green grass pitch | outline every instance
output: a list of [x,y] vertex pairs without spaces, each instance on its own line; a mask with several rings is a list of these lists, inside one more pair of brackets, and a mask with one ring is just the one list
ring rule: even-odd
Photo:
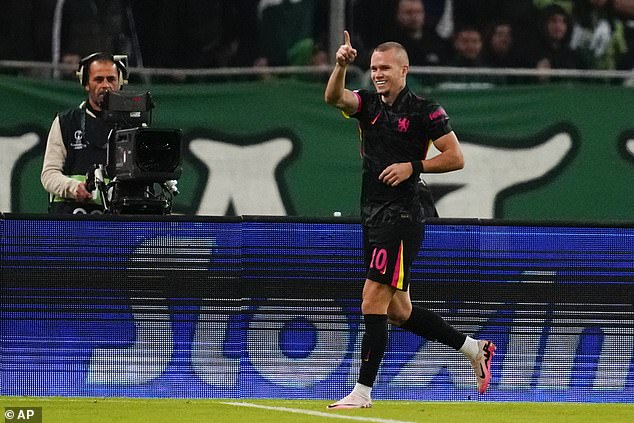
[[[42,407],[42,423],[68,423],[72,422],[109,423],[123,422],[128,423],[216,422],[265,423],[367,422],[384,423],[429,422],[478,422],[511,423],[532,422],[556,423],[563,422],[577,423],[584,422],[617,423],[634,422],[634,404],[546,403],[488,402],[424,402],[402,401],[375,401],[372,409],[330,411],[325,408],[329,401],[315,400],[187,399],[80,398],[42,397],[6,397],[0,397],[2,412],[8,407]],[[17,419],[9,420],[5,418],[2,422],[20,423]]]

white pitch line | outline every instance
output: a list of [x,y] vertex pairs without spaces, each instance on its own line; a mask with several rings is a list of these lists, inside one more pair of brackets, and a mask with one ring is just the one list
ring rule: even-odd
[[338,419],[356,420],[357,421],[381,423],[413,423],[415,422],[367,417],[350,416],[316,411],[283,407],[275,407],[243,402],[221,402],[222,404],[246,407],[256,408],[302,414],[314,416]]

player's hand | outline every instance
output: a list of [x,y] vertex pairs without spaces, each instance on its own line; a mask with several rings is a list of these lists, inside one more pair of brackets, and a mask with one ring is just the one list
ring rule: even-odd
[[386,184],[393,187],[398,185],[404,181],[410,178],[413,173],[413,169],[411,163],[408,162],[404,163],[395,163],[387,167],[383,170],[379,176],[379,180]]
[[76,189],[75,192],[75,197],[78,201],[82,201],[91,199],[92,198],[92,194],[88,191],[86,187],[86,183],[83,182],[78,184]]
[[357,54],[357,50],[352,47],[348,31],[344,30],[344,43],[339,48],[336,54],[336,60],[339,65],[344,67],[354,62],[356,58]]

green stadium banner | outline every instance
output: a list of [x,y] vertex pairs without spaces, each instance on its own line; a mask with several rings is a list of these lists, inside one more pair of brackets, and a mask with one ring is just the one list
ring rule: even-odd
[[[441,217],[604,222],[632,221],[634,213],[634,93],[631,88],[606,84],[547,84],[470,88],[432,89],[417,85],[414,90],[441,103],[449,114],[465,153],[466,165],[462,171],[424,176],[433,189]],[[355,119],[347,119],[323,101],[324,83],[282,77],[255,81],[184,84],[129,85],[127,91],[150,91],[156,104],[151,125],[156,128],[181,128],[184,134],[183,174],[178,183],[181,194],[174,200],[174,213],[190,215],[250,215],[329,216],[338,211],[344,216],[357,216],[360,178],[359,136]],[[84,91],[75,83],[5,75],[0,77],[0,212],[39,213],[47,210],[47,198],[39,179],[48,129],[56,112],[80,103]]]

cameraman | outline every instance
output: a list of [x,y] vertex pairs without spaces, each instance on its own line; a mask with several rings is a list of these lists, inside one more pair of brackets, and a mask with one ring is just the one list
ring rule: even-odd
[[95,190],[92,194],[87,188],[86,179],[87,172],[92,172],[95,164],[106,164],[108,137],[113,127],[103,120],[101,108],[106,91],[120,90],[127,76],[125,57],[102,53],[94,53],[80,60],[77,76],[89,97],[78,106],[59,113],[53,121],[48,137],[41,175],[41,183],[49,194],[49,213],[60,214],[99,214],[103,212],[101,201]]

